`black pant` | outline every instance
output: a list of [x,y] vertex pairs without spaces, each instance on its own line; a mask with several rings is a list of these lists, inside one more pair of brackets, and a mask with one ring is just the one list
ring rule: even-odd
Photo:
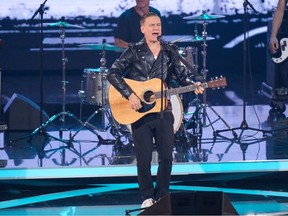
[[[132,131],[135,148],[137,164],[138,180],[140,190],[141,194],[143,200],[150,198],[158,199],[166,195],[169,191],[169,185],[171,176],[173,156],[172,157],[174,142],[174,131],[173,127],[174,119],[173,115],[171,111],[164,111],[162,120],[161,122],[160,114],[156,113],[146,115],[136,122],[132,124]],[[154,189],[153,183],[153,179],[151,173],[151,169],[152,153],[155,144],[158,154],[159,161],[158,162],[159,165],[157,170],[156,185]]]
[[277,67],[276,73],[278,73],[277,80],[277,87],[279,88],[283,87],[287,88],[288,86],[288,61],[286,58],[286,60],[281,63],[280,63],[276,65]]

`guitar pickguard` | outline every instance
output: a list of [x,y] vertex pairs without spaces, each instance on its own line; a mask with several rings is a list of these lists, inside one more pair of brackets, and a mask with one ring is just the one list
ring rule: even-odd
[[145,113],[154,108],[156,103],[156,101],[152,102],[154,103],[148,104],[144,102],[142,100],[141,103],[142,107],[137,111],[140,113]]
[[273,62],[278,63],[280,63],[287,59],[288,55],[288,46],[287,48],[288,42],[288,38],[282,38],[280,41],[279,46],[279,50],[275,53],[271,55],[272,57]]

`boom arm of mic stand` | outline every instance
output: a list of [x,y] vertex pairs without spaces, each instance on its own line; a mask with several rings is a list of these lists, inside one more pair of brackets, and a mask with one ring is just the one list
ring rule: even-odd
[[38,13],[42,14],[44,10],[44,6],[47,1],[48,0],[45,0],[44,3],[43,2],[34,14],[31,19],[31,21],[35,18]]
[[248,0],[244,0],[244,4],[243,2],[244,7],[247,7],[247,5],[255,12],[253,13],[259,14],[259,13],[254,7]]

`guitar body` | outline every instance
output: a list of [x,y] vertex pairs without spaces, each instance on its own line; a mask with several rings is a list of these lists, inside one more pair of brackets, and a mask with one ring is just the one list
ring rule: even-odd
[[[136,81],[128,79],[125,79],[125,81],[132,89],[139,98],[143,101],[142,105],[143,109],[136,111],[132,109],[130,104],[128,100],[123,97],[111,84],[109,88],[108,93],[109,103],[112,115],[118,123],[126,125],[133,123],[141,118],[146,114],[160,112],[161,110],[161,98],[155,99],[152,94],[161,90],[161,80],[156,78],[153,79],[149,80],[141,82],[142,81]],[[166,98],[164,98],[164,102],[166,105]],[[165,108],[165,106],[162,107]]]
[[288,54],[288,38],[282,38],[281,40],[280,38],[279,46],[279,50],[275,53],[271,55],[272,57],[273,62],[276,63],[280,63],[284,61],[286,58],[287,60]]
[[[174,117],[174,125],[173,123],[174,133],[176,133],[178,131],[182,123],[183,117],[183,108],[182,101],[179,95],[172,95],[170,98],[170,99],[172,106],[172,113]],[[132,133],[132,130],[131,125],[126,125],[126,126],[131,133]]]

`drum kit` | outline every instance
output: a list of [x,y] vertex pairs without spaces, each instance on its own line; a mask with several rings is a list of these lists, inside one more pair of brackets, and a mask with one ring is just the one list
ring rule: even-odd
[[[119,52],[124,50],[124,49],[113,45],[107,44],[104,38],[101,44],[82,44],[78,47],[101,51],[100,68],[84,68],[83,79],[81,82],[81,90],[79,90],[78,94],[81,99],[80,116],[80,120],[72,114],[66,111],[65,107],[66,105],[66,90],[65,65],[68,59],[65,57],[64,44],[65,32],[65,28],[84,28],[77,25],[73,25],[63,21],[59,21],[61,22],[50,24],[48,26],[56,26],[60,27],[62,34],[61,33],[62,47],[62,85],[63,95],[62,108],[62,112],[56,115],[52,116],[49,120],[55,120],[58,116],[62,116],[60,120],[65,124],[65,116],[71,117],[77,121],[81,125],[72,136],[71,134],[67,145],[71,145],[76,135],[84,128],[88,129],[97,136],[98,140],[98,147],[102,144],[115,144],[120,143],[120,131],[121,127],[113,118],[108,108],[108,90],[109,84],[106,78],[107,73],[106,64],[106,51],[112,51]],[[84,103],[94,105],[101,108],[95,110],[95,111],[84,123],[81,118],[82,114],[82,104]],[[90,122],[95,115],[100,112],[101,111],[102,126],[99,129],[92,124]],[[111,133],[117,140],[103,139],[97,131],[97,130],[106,131],[110,128]],[[107,118],[108,120],[108,125],[105,124]],[[64,127],[59,130],[66,130]]]
[[[205,108],[209,107],[206,103],[206,90],[204,90],[203,95],[203,101],[201,102],[197,95],[194,100],[188,97],[188,104],[183,97],[184,112],[183,116],[189,115],[188,110],[189,106],[192,105],[196,107],[192,115],[187,119],[183,118],[181,126],[177,132],[175,138],[175,142],[176,152],[175,159],[179,162],[188,162],[188,155],[192,156],[193,161],[205,161],[206,156],[204,151],[202,151],[202,137],[203,127],[211,126],[214,132],[213,123],[209,117]],[[207,56],[207,41],[213,40],[216,38],[208,36],[207,29],[208,21],[218,19],[225,18],[221,15],[210,15],[205,12],[207,11],[202,11],[202,14],[197,16],[189,16],[182,18],[185,20],[194,21],[195,23],[194,35],[190,36],[185,36],[177,39],[172,43],[181,42],[179,43],[189,42],[193,44],[193,46],[184,47],[180,49],[180,53],[186,61],[190,63],[194,70],[198,73],[199,66],[198,59],[199,46],[201,45],[202,49],[201,51],[202,57],[202,68],[200,72],[201,76],[201,82],[205,82],[207,78],[208,71],[206,62]],[[220,115],[211,107],[210,107],[212,111],[217,115],[218,119],[221,119],[226,126],[230,128],[230,127]],[[202,36],[198,35],[198,27],[197,25],[200,21],[202,25]],[[195,76],[195,71],[193,75],[193,73],[187,69],[189,75]],[[210,124],[206,124],[206,118],[207,118]],[[192,153],[190,152],[191,148],[194,149]]]
[[[61,117],[62,123],[65,123],[65,116],[73,117],[82,126],[72,135],[67,143],[71,145],[75,137],[83,127],[85,127],[96,135],[99,140],[99,143],[112,144],[117,144],[120,136],[126,133],[126,131],[119,123],[115,121],[109,109],[108,96],[108,92],[109,84],[106,77],[107,76],[106,61],[106,51],[120,52],[125,49],[106,43],[105,38],[100,44],[82,44],[78,47],[101,51],[100,68],[85,68],[83,72],[83,78],[81,82],[81,88],[78,93],[81,100],[80,112],[82,116],[82,104],[94,105],[99,108],[88,118],[86,122],[82,122],[82,120],[77,118],[70,113],[66,111],[66,70],[67,59],[65,55],[65,28],[83,28],[82,26],[74,25],[68,23],[63,20],[58,22],[47,24],[51,27],[59,27],[61,32],[60,36],[62,43],[62,89],[63,93],[62,108],[62,112],[50,118],[44,125],[48,124],[56,118]],[[190,16],[184,17],[184,20],[191,20],[197,22],[201,21],[203,28],[202,35],[198,36],[197,23],[195,26],[194,35],[178,38],[170,43],[183,43],[202,44],[202,51],[201,51],[203,63],[201,72],[204,82],[207,76],[206,59],[207,53],[206,49],[207,45],[207,41],[216,39],[213,37],[207,36],[207,21],[222,18],[225,16],[217,15],[209,15],[204,11],[200,16]],[[171,98],[173,104],[173,113],[175,117],[174,131],[182,136],[183,132],[187,138],[189,145],[191,145],[191,136],[187,136],[187,123],[197,124],[203,126],[202,122],[198,124],[199,116],[195,114],[190,120],[183,120],[183,108],[182,103],[178,96]],[[190,63],[194,70],[198,72],[198,46],[187,46],[189,47],[180,48],[179,51],[180,56]],[[101,128],[97,128],[90,123],[91,119],[101,110],[102,120],[102,124]],[[97,132],[97,130],[107,131],[109,127],[112,134],[117,140],[104,140]],[[202,106],[197,102],[196,110],[203,109],[203,116],[206,116],[206,105]],[[193,133],[194,138],[196,133],[202,133],[202,128],[199,128],[198,132],[194,130]],[[206,95],[204,90],[204,105],[206,102]],[[190,70],[186,68],[189,73],[192,77],[192,74]],[[108,125],[105,124],[105,119],[108,119]],[[195,125],[194,129],[198,127]]]

